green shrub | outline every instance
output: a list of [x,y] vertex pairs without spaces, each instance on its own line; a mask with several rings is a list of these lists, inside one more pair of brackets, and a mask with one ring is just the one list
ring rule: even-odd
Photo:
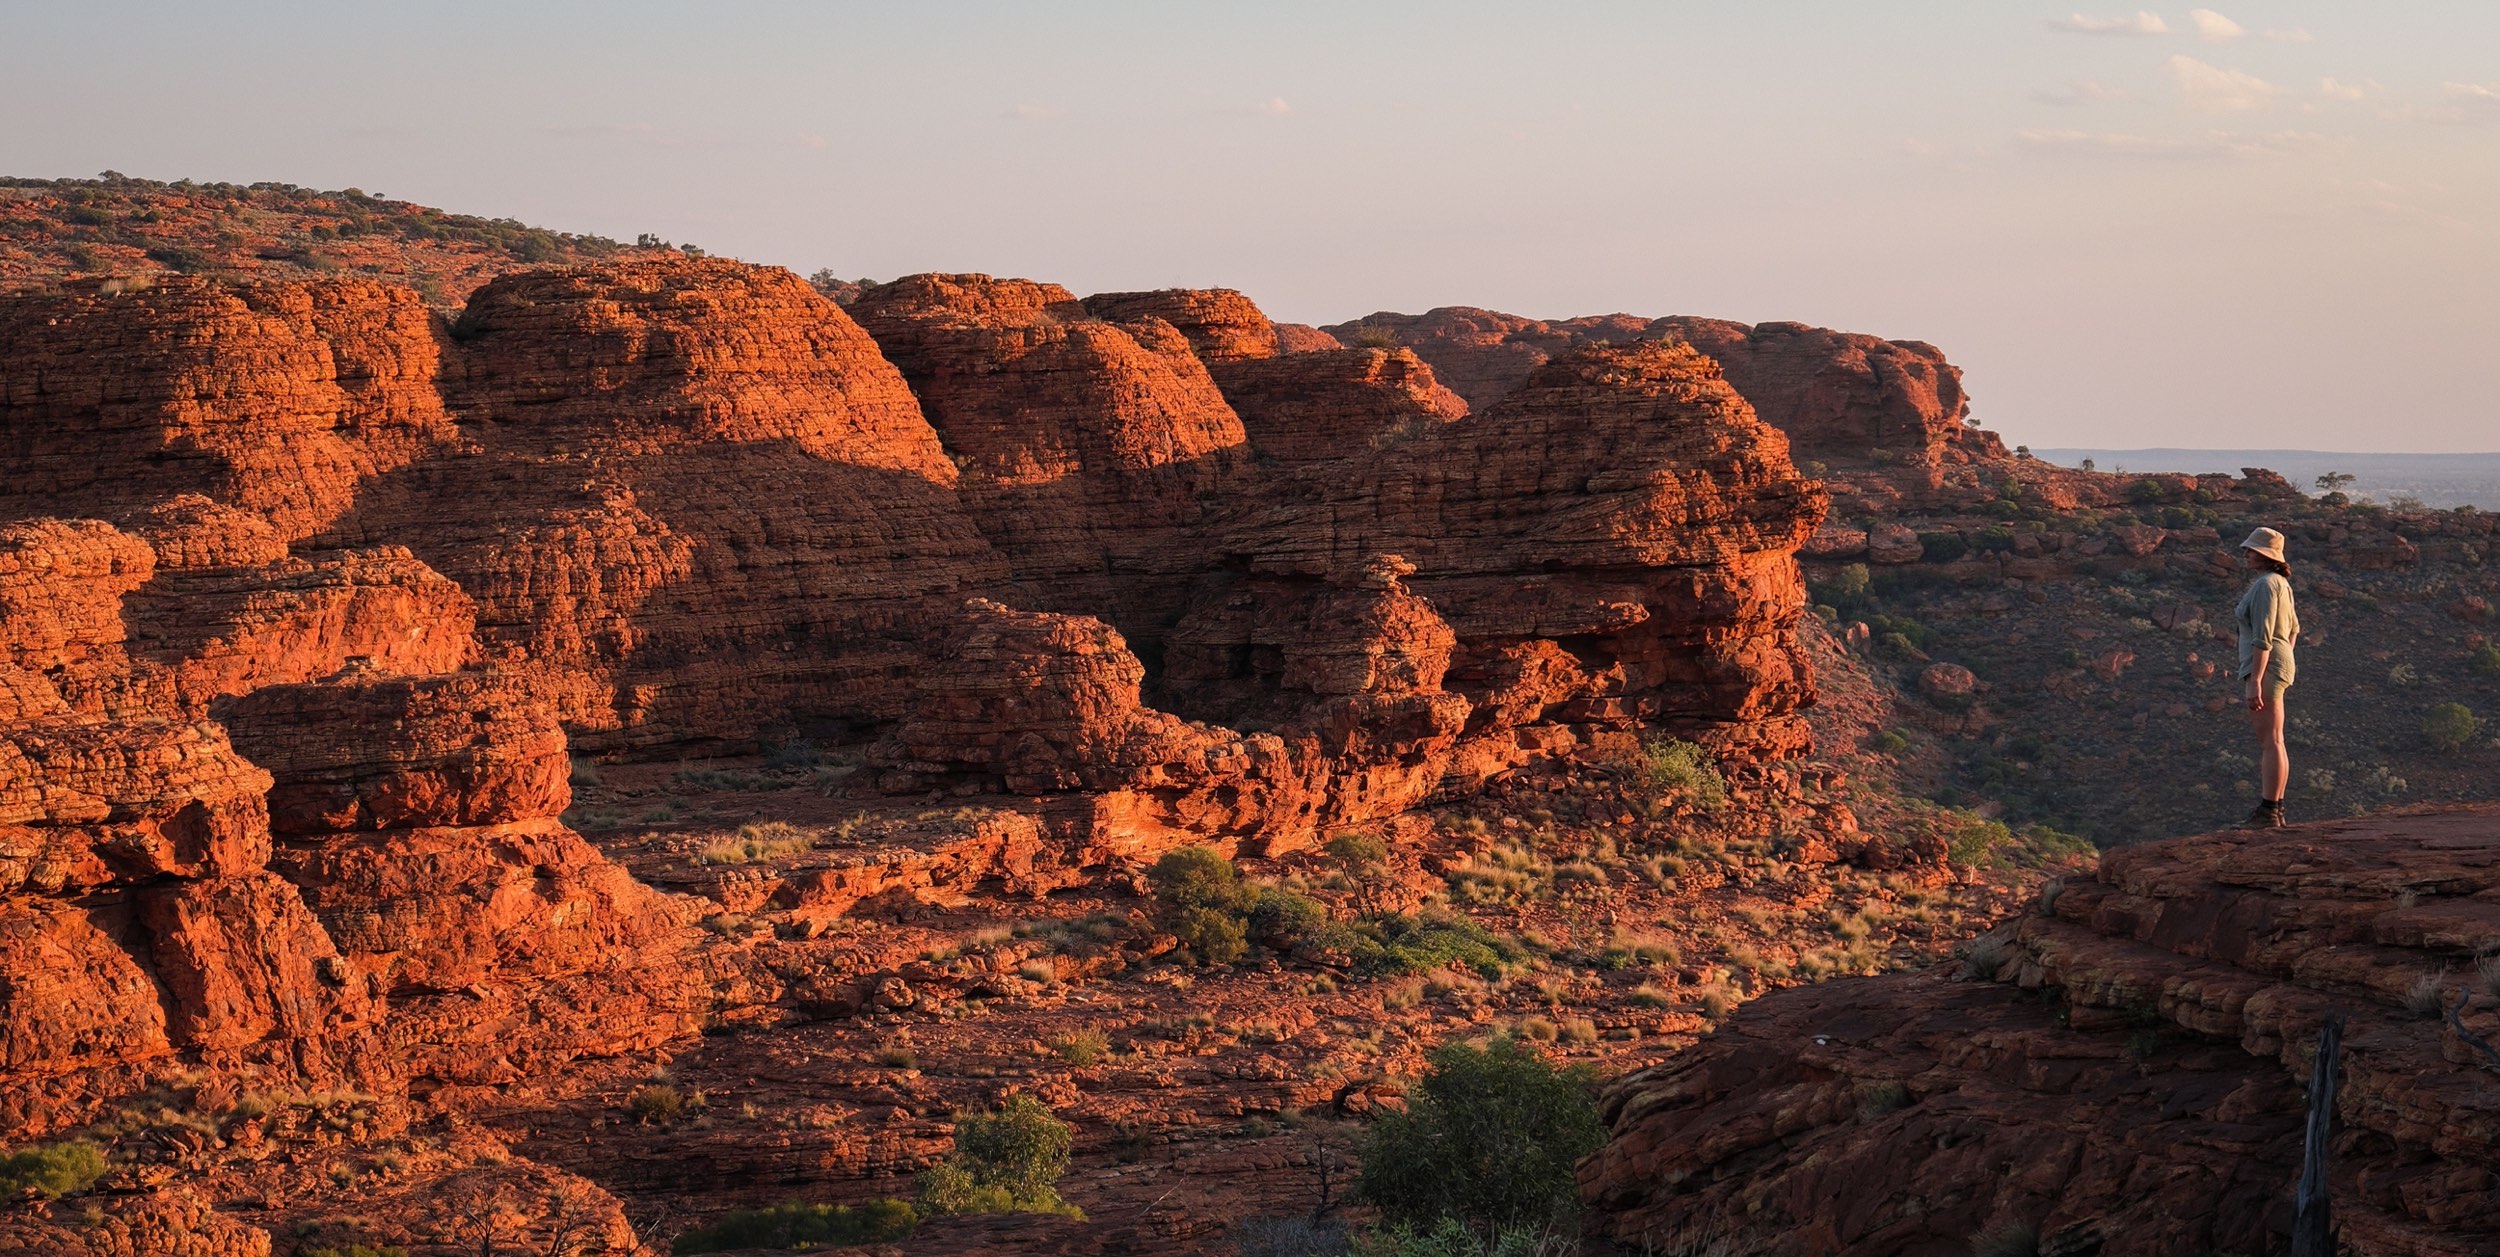
[[1246,953],[1248,946],[1245,919],[1240,915],[1211,908],[1195,907],[1182,910],[1169,925],[1190,960],[1201,966],[1218,967],[1234,964]]
[[1828,580],[1808,582],[1815,602],[1828,604],[1841,609],[1853,609],[1868,597],[1872,584],[1870,569],[1864,563],[1853,563],[1840,568]]
[[1290,952],[1320,935],[1328,924],[1327,911],[1316,901],[1301,894],[1264,886],[1258,892],[1256,902],[1248,917],[1247,933],[1262,945],[1281,952]]
[[1966,816],[1959,828],[1947,838],[1947,856],[1951,862],[1968,867],[1993,867],[1998,850],[2015,840],[2009,828],[2001,822]]
[[1881,754],[1898,754],[1910,748],[1911,743],[1909,738],[1897,731],[1887,729],[1876,733],[1868,742],[1869,749]]
[[1445,1218],[1485,1227],[1532,1227],[1567,1219],[1577,1212],[1574,1164],[1601,1144],[1605,1136],[1590,1089],[1592,1078],[1585,1069],[1558,1070],[1531,1046],[1499,1038],[1482,1048],[1448,1043],[1430,1053],[1428,1067],[1403,1113],[1383,1113],[1372,1125],[1362,1151],[1360,1193],[1393,1223],[1437,1227]]
[[1297,893],[1243,881],[1231,861],[1209,848],[1195,845],[1166,854],[1148,872],[1159,915],[1194,963],[1210,966],[1228,965],[1242,958],[1252,940],[1276,951],[1290,951],[1317,937],[1326,928],[1327,912],[1318,902]]
[[104,1173],[106,1166],[103,1151],[91,1142],[75,1141],[23,1148],[0,1159],[0,1194],[14,1195],[30,1188],[48,1199],[87,1191]]
[[1645,741],[1642,774],[1649,788],[1660,792],[1673,791],[1705,810],[1714,810],[1727,801],[1726,783],[1715,762],[1705,749],[1696,744],[1678,739]]
[[1192,845],[1165,854],[1148,873],[1159,915],[1194,963],[1213,966],[1230,965],[1247,951],[1246,918],[1257,902],[1257,889],[1242,882],[1232,861],[1210,848]]
[[2500,677],[2500,645],[2486,643],[2470,655],[2468,661],[2469,667],[2477,674],[2485,676]]
[[[301,1257],[408,1257],[407,1249],[396,1245],[371,1245],[355,1243],[346,1245],[317,1247],[303,1250]],[[711,1251],[707,1250],[680,1250],[685,1251]]]
[[1460,962],[1486,977],[1496,977],[1523,957],[1521,950],[1465,918],[1448,914],[1398,914],[1379,914],[1356,923],[1329,928],[1318,941],[1323,947],[1347,953],[1358,973],[1368,976],[1426,973]]
[[1255,892],[1243,884],[1233,863],[1214,849],[1202,846],[1189,846],[1164,854],[1149,871],[1148,878],[1158,903],[1175,914],[1195,907],[1245,914],[1254,901]]
[[2452,754],[2463,751],[2473,744],[2481,733],[2482,723],[2467,707],[2459,703],[2445,702],[2434,706],[2427,712],[2422,726],[2424,734],[2439,751]]
[[918,1214],[910,1203],[893,1199],[879,1199],[855,1206],[786,1202],[761,1209],[735,1211],[709,1226],[680,1234],[671,1245],[672,1253],[682,1255],[756,1248],[788,1249],[802,1247],[893,1243],[909,1236],[918,1224]]
[[1058,1197],[1054,1186],[1069,1165],[1072,1130],[1030,1094],[1017,1094],[995,1112],[957,1118],[954,1152],[947,1160],[920,1175],[921,1207],[929,1213],[946,1215],[1015,1212],[1078,1214]]
[[1356,831],[1348,831],[1337,835],[1326,844],[1323,851],[1345,872],[1351,876],[1371,871],[1386,863],[1389,853],[1387,843],[1377,835]]

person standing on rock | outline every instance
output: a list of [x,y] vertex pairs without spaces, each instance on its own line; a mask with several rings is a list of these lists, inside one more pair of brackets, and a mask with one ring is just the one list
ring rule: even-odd
[[2243,827],[2270,828],[2285,825],[2284,800],[2290,775],[2285,737],[2284,698],[2295,677],[2295,645],[2300,631],[2282,532],[2259,526],[2240,547],[2244,565],[2257,573],[2235,609],[2239,662],[2237,675],[2242,683],[2245,706],[2260,749],[2257,772],[2259,801]]

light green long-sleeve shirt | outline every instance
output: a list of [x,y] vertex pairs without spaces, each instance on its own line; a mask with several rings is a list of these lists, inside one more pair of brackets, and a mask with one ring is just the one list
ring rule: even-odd
[[2300,629],[2290,582],[2279,573],[2265,572],[2252,582],[2234,611],[2238,630],[2239,678],[2248,678],[2260,650],[2268,651],[2268,678],[2283,684],[2291,684],[2295,675],[2294,644]]

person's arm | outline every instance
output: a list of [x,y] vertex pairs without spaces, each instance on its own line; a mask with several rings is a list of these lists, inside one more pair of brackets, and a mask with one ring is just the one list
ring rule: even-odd
[[2252,713],[2265,711],[2265,682],[2271,654],[2271,638],[2269,643],[2256,649],[2252,657],[2251,666],[2245,679],[2244,696],[2247,707]]

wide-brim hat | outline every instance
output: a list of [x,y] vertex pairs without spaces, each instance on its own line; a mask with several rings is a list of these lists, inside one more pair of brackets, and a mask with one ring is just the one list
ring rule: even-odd
[[2272,559],[2277,562],[2287,562],[2285,555],[2285,536],[2277,530],[2266,527],[2259,527],[2242,543],[2241,548]]

